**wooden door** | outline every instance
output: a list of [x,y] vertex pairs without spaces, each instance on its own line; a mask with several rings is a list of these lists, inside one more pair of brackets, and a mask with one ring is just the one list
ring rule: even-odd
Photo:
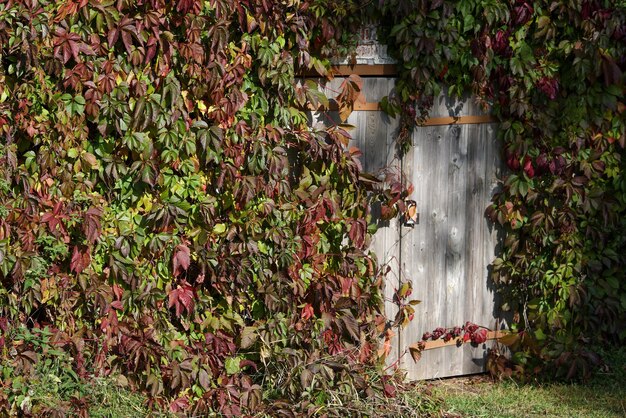
[[[402,279],[412,281],[414,297],[423,301],[416,308],[414,321],[400,334],[399,345],[402,367],[407,371],[409,379],[426,379],[477,373],[485,370],[486,348],[491,342],[474,347],[469,344],[458,347],[453,345],[425,350],[418,364],[403,352],[408,345],[421,340],[423,333],[442,327],[461,326],[467,321],[493,329],[497,328],[494,295],[488,279],[488,267],[493,259],[498,236],[484,214],[497,185],[500,158],[494,123],[474,124],[472,118],[464,118],[460,124],[418,127],[412,137],[412,147],[402,161],[402,170],[415,189],[413,196],[420,214],[420,223],[411,228],[405,227],[400,228],[401,242],[400,262]],[[431,119],[453,116],[481,115],[480,108],[470,101],[456,102],[440,96],[431,113]]]

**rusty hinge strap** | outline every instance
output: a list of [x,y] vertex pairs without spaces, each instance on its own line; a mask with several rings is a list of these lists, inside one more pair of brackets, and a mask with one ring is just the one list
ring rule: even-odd
[[[421,126],[433,126],[452,125],[475,124],[494,123],[498,120],[492,115],[469,115],[465,116],[432,117],[425,120]],[[381,110],[379,102],[370,102],[362,103],[356,102],[353,107],[352,111],[379,111]],[[336,102],[331,102],[328,109],[321,107],[317,109],[309,108],[309,110],[326,111],[337,111],[339,108]]]
[[[396,64],[378,64],[374,65],[364,64],[357,64],[355,65],[337,65],[331,67],[330,72],[333,76],[348,76],[353,74],[361,76],[382,77],[393,77],[398,75]],[[319,73],[313,68],[312,69],[303,71],[299,76],[310,77],[320,77]]]

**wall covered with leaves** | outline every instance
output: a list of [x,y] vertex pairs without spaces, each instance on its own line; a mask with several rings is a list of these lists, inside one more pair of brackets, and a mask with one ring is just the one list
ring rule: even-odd
[[[338,126],[312,131],[303,108],[320,100],[315,83],[296,80],[296,71],[313,68],[325,74],[328,54],[347,50],[358,9],[357,1],[155,0],[0,1],[0,344],[2,374],[0,411],[38,416],[50,411],[29,401],[27,381],[49,366],[51,357],[76,378],[122,373],[131,388],[149,393],[154,404],[174,412],[240,414],[267,409],[274,415],[323,406],[326,388],[362,395],[386,384],[366,375],[384,357],[376,339],[386,324],[381,314],[381,281],[375,259],[367,253],[369,205],[373,181],[361,176],[357,152],[347,150],[349,134]],[[86,400],[77,395],[64,411],[83,408]],[[352,82],[345,84],[348,99],[359,85]]]
[[623,343],[626,339],[626,179],[626,114],[625,95],[626,47],[626,1],[593,0],[550,1],[502,0],[392,0],[381,2],[382,21],[388,25],[381,29],[402,70],[396,93],[385,102],[388,112],[401,114],[404,122],[399,137],[401,148],[407,146],[411,128],[422,121],[442,86],[451,95],[471,92],[501,120],[500,134],[509,171],[503,180],[503,185],[486,214],[503,227],[504,239],[500,257],[494,261],[492,279],[504,299],[503,310],[511,314],[514,330],[521,331],[505,341],[516,349],[514,359],[530,373],[553,369],[573,378],[597,360],[586,348],[591,343]]
[[[365,395],[379,385],[390,395],[391,389],[367,373],[384,355],[377,338],[386,323],[380,313],[382,280],[374,257],[367,252],[369,203],[376,193],[370,177],[361,175],[357,151],[347,149],[349,134],[340,127],[312,131],[302,107],[323,101],[314,82],[297,81],[296,72],[313,68],[324,75],[329,55],[349,52],[355,27],[369,14],[381,17],[381,33],[399,62],[401,77],[385,108],[404,120],[398,141],[405,146],[411,127],[422,121],[442,85],[453,95],[471,91],[500,118],[505,157],[510,171],[487,214],[506,231],[501,257],[494,261],[493,277],[518,328],[516,361],[530,365],[567,364],[566,374],[575,375],[585,364],[584,344],[593,339],[624,343],[626,316],[626,213],[624,71],[626,67],[626,5],[625,1],[423,0],[412,1],[232,0],[117,0],[1,0],[0,5],[0,299],[1,411],[38,415],[47,412],[29,403],[26,381],[54,367],[65,367],[71,379],[125,373],[130,387],[150,394],[154,403],[176,412],[240,414],[266,407],[272,415],[323,406],[328,388]],[[345,83],[345,100],[353,100],[359,87],[355,80]],[[84,408],[85,398],[68,402],[67,410]],[[390,204],[402,193],[396,186]]]

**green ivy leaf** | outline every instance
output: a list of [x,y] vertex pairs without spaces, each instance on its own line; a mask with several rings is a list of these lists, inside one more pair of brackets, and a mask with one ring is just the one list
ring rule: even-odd
[[240,365],[241,361],[241,357],[228,357],[225,361],[225,369],[228,375],[233,375],[239,373],[241,370]]
[[213,228],[213,232],[218,235],[223,235],[226,231],[226,224],[222,223],[217,223]]

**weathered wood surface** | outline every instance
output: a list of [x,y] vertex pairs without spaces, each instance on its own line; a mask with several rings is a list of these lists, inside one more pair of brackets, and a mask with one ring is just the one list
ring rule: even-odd
[[[414,321],[400,335],[400,348],[401,364],[410,379],[425,379],[468,374],[484,371],[487,343],[475,348],[467,344],[462,347],[444,347],[424,352],[420,362],[416,363],[402,351],[410,344],[421,340],[422,334],[435,328],[461,325],[468,320],[492,329],[497,327],[494,299],[488,280],[488,265],[492,261],[497,241],[496,233],[491,230],[484,213],[496,186],[499,165],[497,141],[495,135],[495,124],[420,127],[412,137],[413,146],[402,162],[404,174],[415,187],[414,198],[421,216],[419,226],[402,229],[401,251],[402,279],[412,281],[414,296],[423,301],[416,309]],[[433,117],[482,114],[482,110],[467,100],[460,103],[441,98],[431,113]]]

